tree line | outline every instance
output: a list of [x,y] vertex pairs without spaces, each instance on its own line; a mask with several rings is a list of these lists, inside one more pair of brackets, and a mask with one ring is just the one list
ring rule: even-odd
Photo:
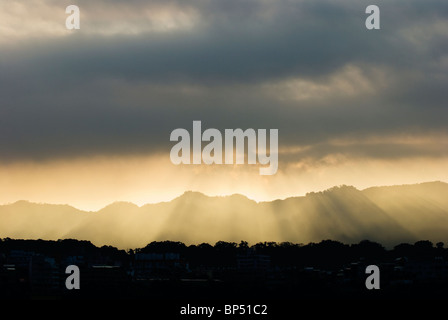
[[289,267],[287,266],[304,267],[309,266],[331,268],[336,268],[346,263],[361,260],[369,262],[391,262],[399,258],[405,258],[415,260],[425,260],[437,257],[448,258],[448,249],[444,249],[444,244],[440,242],[434,245],[431,241],[425,240],[418,241],[413,244],[403,243],[397,245],[391,249],[387,249],[379,243],[367,240],[363,240],[356,244],[345,244],[341,242],[332,240],[324,240],[318,243],[301,244],[288,242],[262,242],[251,245],[244,241],[239,243],[233,242],[218,241],[213,245],[206,243],[189,245],[175,241],[154,241],[141,248],[124,250],[111,246],[105,246],[97,247],[89,241],[72,239],[50,240],[29,240],[4,238],[0,240],[0,254],[8,254],[13,250],[30,251],[59,259],[68,256],[83,256],[87,259],[91,257],[102,256],[125,262],[133,261],[135,255],[141,253],[176,253],[192,266],[224,266],[232,267],[236,265],[238,258],[248,256],[258,256],[262,255],[268,257],[272,266]]

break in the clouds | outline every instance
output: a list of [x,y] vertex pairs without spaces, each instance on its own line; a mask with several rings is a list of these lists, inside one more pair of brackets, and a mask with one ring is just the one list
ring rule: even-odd
[[367,1],[255,0],[205,1],[76,1],[81,10],[81,30],[65,30],[65,6],[72,3],[48,0],[27,2],[5,1],[0,7],[0,161],[7,163],[16,161],[45,160],[107,155],[170,154],[169,134],[174,128],[191,126],[193,120],[201,120],[205,128],[278,128],[279,132],[280,162],[297,162],[303,159],[321,160],[333,154],[353,157],[390,159],[419,157],[438,158],[448,156],[447,106],[448,58],[448,3],[444,1],[391,1],[377,3],[381,10],[381,29],[368,31],[364,25]]

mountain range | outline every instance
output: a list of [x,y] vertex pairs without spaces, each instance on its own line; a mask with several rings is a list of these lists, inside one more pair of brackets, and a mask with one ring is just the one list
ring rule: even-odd
[[320,192],[314,192],[301,196],[267,202],[256,202],[238,194],[227,196],[207,196],[198,192],[187,192],[171,201],[140,206],[126,202],[116,202],[96,212],[82,211],[68,205],[40,204],[22,201],[0,206],[0,238],[44,239],[51,240],[70,238],[90,241],[96,245],[112,245],[123,249],[142,247],[152,241],[172,240],[198,244],[204,242],[213,244],[218,241],[247,241],[251,244],[266,241],[306,243],[330,239],[348,243],[356,243],[365,239],[378,242],[389,247],[404,242],[412,243],[419,240],[429,240],[433,242],[448,241],[448,184],[443,182],[428,182],[419,184],[395,186],[375,187],[359,190],[351,186],[339,186]]

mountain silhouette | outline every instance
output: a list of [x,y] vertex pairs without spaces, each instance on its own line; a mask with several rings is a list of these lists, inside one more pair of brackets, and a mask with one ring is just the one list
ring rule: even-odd
[[420,184],[369,188],[362,191],[350,186],[334,187],[322,192],[312,192],[304,196],[258,203],[241,195],[213,197],[197,192],[187,192],[171,201],[141,206],[126,202],[116,202],[96,212],[82,211],[67,205],[39,204],[22,201],[0,206],[0,237],[55,240],[66,238],[89,240],[96,245],[111,245],[121,248],[135,248],[153,241],[171,240],[192,243],[227,241],[237,242],[244,240],[253,243],[267,241],[305,243],[331,239],[348,243],[356,243],[364,239],[374,240],[390,247],[403,242],[414,242],[418,240],[448,241],[448,184],[443,182],[429,182]]

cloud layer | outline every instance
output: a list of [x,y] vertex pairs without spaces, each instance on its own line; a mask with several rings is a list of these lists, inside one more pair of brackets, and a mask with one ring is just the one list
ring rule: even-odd
[[203,127],[226,128],[279,128],[280,162],[293,163],[306,159],[321,161],[333,156],[390,159],[420,157],[435,158],[448,157],[447,101],[448,65],[448,3],[444,1],[390,1],[378,4],[381,10],[381,30],[368,31],[364,26],[366,1],[256,0],[200,1],[77,1],[81,11],[81,31],[65,31],[65,2],[35,0],[26,5],[11,1],[1,4],[0,51],[0,162],[35,161],[109,155],[170,154],[169,133],[177,127],[190,128],[193,120],[202,120]]

